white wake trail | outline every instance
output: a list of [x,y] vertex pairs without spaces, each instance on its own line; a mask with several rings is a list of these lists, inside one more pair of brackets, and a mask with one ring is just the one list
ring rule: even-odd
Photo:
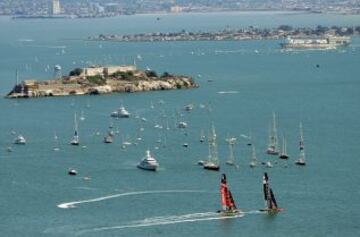
[[183,215],[175,216],[168,216],[149,218],[143,220],[130,222],[126,224],[118,226],[100,227],[98,228],[88,229],[77,232],[77,235],[81,235],[90,232],[95,232],[115,230],[119,230],[129,228],[138,228],[154,226],[165,225],[193,222],[207,221],[223,219],[229,219],[240,218],[244,216],[244,213],[240,213],[236,215],[232,216],[222,216],[218,213],[214,212],[207,212],[205,213],[195,213]]
[[106,200],[120,197],[137,195],[150,194],[169,193],[203,193],[207,191],[201,190],[156,190],[154,191],[144,191],[130,192],[117,194],[106,196],[91,199],[83,200],[76,201],[58,204],[57,207],[64,209],[73,208],[75,208],[77,204],[89,203],[102,201]]

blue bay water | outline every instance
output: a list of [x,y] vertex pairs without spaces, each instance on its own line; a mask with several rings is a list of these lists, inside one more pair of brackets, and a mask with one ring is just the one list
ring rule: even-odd
[[[149,67],[157,71],[192,75],[200,86],[196,89],[129,94],[17,100],[0,99],[0,182],[1,186],[0,211],[0,228],[3,236],[182,236],[186,235],[229,236],[355,236],[359,231],[359,145],[359,92],[358,67],[360,59],[360,40],[355,36],[350,47],[336,51],[282,52],[279,47],[280,41],[127,43],[81,41],[77,39],[99,34],[191,30],[217,30],[225,27],[250,26],[268,27],[288,24],[296,26],[337,25],[356,25],[360,16],[289,14],[271,13],[231,13],[163,15],[158,22],[155,15],[127,16],[107,19],[47,20],[12,20],[0,17],[0,94],[4,95],[14,86],[16,69],[20,70],[21,79],[37,78],[46,79],[53,77],[52,71],[45,71],[46,66],[62,65],[64,75],[73,68],[91,64],[131,64],[140,55],[136,65],[143,69]],[[262,172],[267,171],[279,205],[286,210],[274,217],[250,212],[241,218],[219,220],[214,212],[220,208],[219,186],[220,174],[203,170],[195,164],[208,156],[208,146],[198,141],[201,128],[208,131],[210,116],[214,122],[217,131],[222,172],[226,172],[232,192],[239,207],[246,212],[263,208],[262,191]],[[289,154],[288,168],[284,168],[285,163],[264,154],[266,147],[268,126],[272,113],[276,111],[279,135],[286,134]],[[113,120],[109,116],[122,102],[131,113],[146,117],[142,141],[123,150],[120,145],[125,138],[134,141],[139,124],[134,118]],[[277,162],[272,169],[265,169],[261,165],[254,169],[249,169],[250,151],[241,135],[251,131],[259,160]],[[161,165],[161,170],[155,174],[136,169],[136,164],[144,155],[146,149],[150,149]],[[307,167],[295,167],[294,162],[298,155],[298,123],[303,122],[307,161]],[[87,119],[79,122],[80,139],[86,149],[67,145],[73,133],[73,113],[82,111]],[[225,166],[228,150],[225,138],[229,135],[238,137],[235,153],[239,168]],[[186,135],[174,126],[177,111],[181,111],[189,125]],[[113,144],[105,144],[101,141],[111,122],[118,131]],[[12,130],[23,134],[29,141],[25,146],[14,146]],[[75,204],[76,208],[59,208],[58,204],[84,200],[93,201]],[[166,118],[161,114],[166,114],[171,131],[154,129],[155,122],[166,126]],[[59,138],[60,152],[54,152],[54,131]],[[183,106],[192,102],[196,107],[189,113],[182,111]],[[67,176],[67,171],[71,166],[80,172],[76,177]],[[166,146],[155,149],[159,138],[166,139]],[[200,104],[212,106],[211,115]],[[12,146],[15,151],[6,153],[7,146]],[[181,147],[184,142],[190,143],[188,148]],[[149,108],[152,101],[155,109]]]

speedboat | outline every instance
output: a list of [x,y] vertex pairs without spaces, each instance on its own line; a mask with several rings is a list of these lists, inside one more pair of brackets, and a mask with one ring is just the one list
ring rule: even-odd
[[137,166],[138,168],[146,170],[155,171],[158,169],[159,165],[155,158],[150,155],[150,151],[148,149],[146,152],[146,155],[140,162]]
[[25,140],[24,136],[20,135],[18,135],[15,140],[14,143],[15,144],[21,144],[22,145],[26,144],[26,138]]
[[130,113],[126,110],[124,106],[121,106],[118,110],[111,113],[111,117],[124,118],[128,118],[130,115]]

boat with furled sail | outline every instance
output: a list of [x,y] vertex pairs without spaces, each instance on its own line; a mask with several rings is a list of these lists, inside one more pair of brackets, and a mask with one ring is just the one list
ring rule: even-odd
[[212,127],[211,134],[210,134],[208,139],[209,149],[209,153],[208,160],[203,163],[203,168],[208,170],[219,171],[220,167],[218,158],[218,154],[216,138],[216,134],[214,124]]
[[304,144],[303,131],[302,124],[301,122],[299,126],[300,132],[300,137],[299,148],[300,152],[299,157],[295,162],[296,165],[304,166],[306,165],[305,158],[305,149]]
[[284,136],[283,135],[282,144],[282,150],[279,156],[280,159],[288,159],[289,157],[287,153],[286,140]]
[[237,139],[234,137],[230,137],[232,138],[227,138],[226,141],[228,143],[229,147],[229,157],[227,161],[226,162],[227,165],[235,166],[236,165],[235,161],[234,150],[234,146],[236,142]]
[[221,178],[221,184],[220,188],[221,198],[221,203],[222,209],[218,211],[221,215],[228,216],[232,216],[241,214],[241,210],[238,209],[233,198],[230,190],[227,183],[226,175],[222,173]]
[[271,188],[269,183],[269,179],[267,174],[265,171],[263,178],[263,189],[265,204],[266,207],[264,209],[260,209],[260,211],[267,212],[270,214],[275,214],[278,212],[282,211],[283,209],[278,207],[274,194]]
[[256,152],[255,145],[252,145],[252,152],[251,161],[249,165],[251,168],[255,168],[257,165],[257,161]]
[[279,154],[278,147],[278,141],[276,125],[276,116],[274,112],[273,114],[272,125],[271,125],[269,133],[269,140],[268,147],[266,151],[267,154],[272,155],[277,155]]
[[74,117],[74,134],[73,138],[70,142],[71,146],[72,145],[78,146],[80,143],[78,134],[78,130],[77,117],[75,112]]

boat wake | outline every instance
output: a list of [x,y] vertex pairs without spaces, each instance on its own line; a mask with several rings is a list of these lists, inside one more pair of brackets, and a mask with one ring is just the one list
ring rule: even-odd
[[130,192],[122,193],[106,196],[90,199],[76,201],[58,204],[57,207],[62,209],[75,208],[77,204],[78,205],[80,204],[87,203],[98,202],[107,200],[120,197],[129,196],[139,195],[150,194],[172,193],[203,193],[208,191],[200,190],[156,190],[154,191],[144,191]]
[[240,92],[238,91],[219,91],[216,93],[221,94],[236,94]]
[[193,213],[189,214],[179,215],[167,216],[163,216],[148,218],[142,220],[127,222],[122,225],[114,226],[108,226],[89,229],[82,230],[76,233],[80,235],[91,232],[96,232],[105,231],[118,230],[130,228],[138,228],[165,225],[194,222],[207,221],[225,219],[229,219],[240,218],[247,214],[262,213],[258,211],[252,211],[250,212],[241,212],[235,215],[231,216],[223,216],[216,212]]

